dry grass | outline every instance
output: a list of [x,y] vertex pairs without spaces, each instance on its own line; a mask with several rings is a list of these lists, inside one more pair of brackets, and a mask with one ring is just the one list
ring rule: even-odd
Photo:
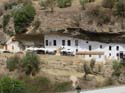
[[80,63],[82,61],[79,57],[75,56],[61,56],[47,55],[39,55],[39,56],[41,60],[42,61],[47,62],[45,61],[49,62],[53,62],[57,61],[64,62],[73,62]]

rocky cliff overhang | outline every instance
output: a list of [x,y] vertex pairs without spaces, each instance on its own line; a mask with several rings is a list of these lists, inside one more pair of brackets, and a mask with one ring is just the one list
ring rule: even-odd
[[86,40],[95,41],[106,43],[125,43],[125,32],[101,32],[87,31],[80,28],[66,28],[68,29],[64,29],[55,31],[49,31],[44,33],[44,35],[49,34],[63,35],[76,38],[82,39]]

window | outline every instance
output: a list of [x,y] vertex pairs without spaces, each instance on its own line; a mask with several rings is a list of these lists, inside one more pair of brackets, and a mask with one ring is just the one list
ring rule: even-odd
[[100,49],[102,49],[102,45],[100,45]]
[[68,40],[67,43],[68,46],[71,46],[71,40]]
[[46,46],[48,46],[48,40],[46,40]]
[[53,45],[56,46],[57,45],[56,40],[53,40]]
[[78,49],[76,49],[76,52],[78,52]]
[[117,53],[116,56],[119,57],[119,53]]
[[62,46],[65,46],[65,40],[62,40]]
[[101,58],[101,55],[99,55],[99,58]]
[[90,44],[89,46],[89,50],[91,51],[92,50],[92,46]]
[[89,43],[87,40],[86,43]]
[[119,51],[119,46],[116,46],[116,50]]
[[78,40],[75,40],[75,46],[78,46]]
[[112,49],[112,47],[110,45],[109,48],[110,52]]
[[109,53],[109,56],[111,56],[111,53]]

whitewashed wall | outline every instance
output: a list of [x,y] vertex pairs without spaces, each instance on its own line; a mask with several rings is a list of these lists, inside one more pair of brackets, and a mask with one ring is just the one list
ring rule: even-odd
[[7,42],[6,45],[6,49],[11,52],[15,52],[13,53],[18,52],[21,50],[19,44],[19,42],[15,41],[12,42],[11,40]]
[[[104,55],[100,57],[99,55],[92,55],[91,57],[88,55],[83,56],[83,58],[88,59],[88,60],[94,58],[99,61],[102,61],[106,58],[110,58],[115,59],[119,58],[117,57],[117,53],[119,53],[121,51],[125,51],[125,44],[111,43],[107,43],[109,44],[105,43],[97,42],[93,41],[89,41],[75,38],[65,36],[53,35],[45,35],[44,40],[44,44],[45,48],[52,51],[52,50],[56,50],[58,48],[62,47],[62,40],[65,40],[66,45],[64,46],[67,47],[68,47],[75,52],[76,52],[76,49],[78,49],[78,51],[89,51],[89,45],[93,46],[92,47],[92,50],[90,51],[103,51],[104,53]],[[71,40],[71,46],[67,46],[67,40]],[[79,44],[78,46],[75,46],[75,40],[78,40]],[[57,44],[55,47],[53,44],[53,40],[56,40]],[[46,40],[48,40],[49,45],[51,42],[51,45],[46,46]],[[109,50],[109,46],[113,47],[112,48],[111,51]],[[115,47],[119,46],[119,50],[117,50],[117,48]],[[102,48],[100,48],[100,45],[102,45]],[[111,57],[110,55],[111,53]]]

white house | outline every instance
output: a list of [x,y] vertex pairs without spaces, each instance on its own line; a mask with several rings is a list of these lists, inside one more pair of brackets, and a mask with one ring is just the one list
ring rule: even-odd
[[46,34],[44,37],[44,45],[47,50],[55,50],[61,47],[67,48],[71,50],[77,55],[82,55],[82,57],[86,59],[90,59],[94,58],[99,61],[101,61],[107,58],[118,59],[120,55],[119,56],[120,51],[125,51],[125,44],[123,43],[124,44],[118,43],[104,43],[96,41],[85,40],[83,39],[76,38],[69,36],[64,35],[50,34]]
[[[110,36],[106,37],[104,36],[108,36],[101,33],[100,35],[104,40],[105,41],[105,39],[110,40],[110,42],[105,42],[101,41],[100,40],[99,34],[98,37],[96,33],[95,35],[91,34],[92,35],[94,35],[91,37],[89,32],[89,34],[87,38],[84,38],[84,34],[83,37],[80,33],[79,37],[80,36],[83,38],[76,37],[72,35],[65,34],[53,33],[49,32],[51,33],[46,33],[43,35],[17,35],[11,38],[6,42],[5,49],[9,51],[14,52],[24,51],[26,48],[31,47],[37,47],[41,48],[44,47],[46,51],[47,50],[50,51],[54,51],[60,48],[66,49],[72,51],[75,55],[79,55],[83,57],[82,58],[89,60],[94,58],[95,59],[98,61],[104,61],[107,57],[107,59],[111,58],[112,59],[119,59],[120,55],[120,52],[125,51],[124,34],[121,39],[119,34],[118,36],[114,35],[107,34]],[[111,40],[113,40],[114,38],[115,42]],[[116,39],[117,36],[119,39]],[[89,38],[91,39],[86,39]],[[118,42],[121,41],[123,42]],[[103,36],[105,37],[102,37]],[[97,39],[94,39],[95,38]]]
[[4,47],[4,50],[6,50],[14,53],[23,51],[27,48],[32,47],[42,47],[42,40],[43,40],[41,35],[18,35],[14,36],[10,38],[9,37],[9,41],[8,39]]

